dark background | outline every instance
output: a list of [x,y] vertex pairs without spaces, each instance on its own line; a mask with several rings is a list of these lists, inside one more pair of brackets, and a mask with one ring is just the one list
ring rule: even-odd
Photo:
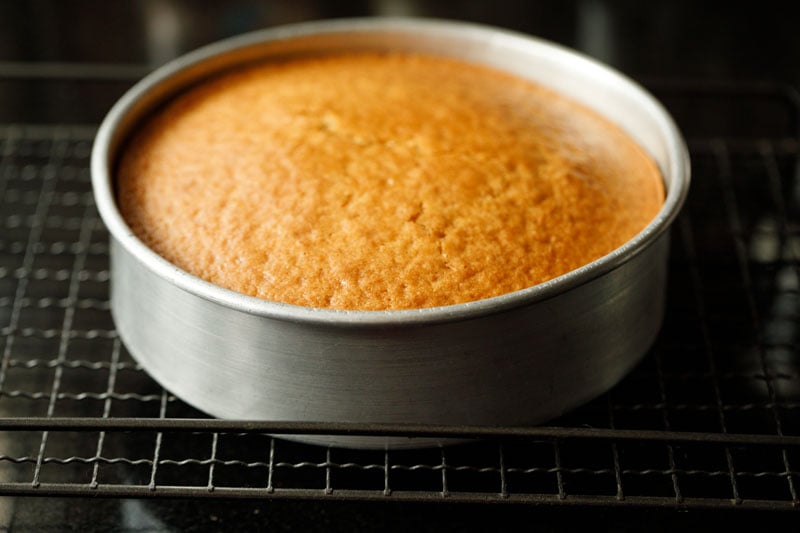
[[[436,2],[417,0],[272,1],[266,0],[199,1],[181,0],[43,0],[21,1],[1,0],[0,5],[0,56],[1,68],[34,77],[59,71],[54,63],[79,63],[94,66],[125,65],[129,83],[119,83],[120,94],[136,76],[196,47],[245,31],[320,18],[386,15],[409,15],[467,20],[506,28],[537,36],[578,49],[643,82],[665,79],[720,80],[768,80],[800,85],[800,49],[797,24],[800,19],[800,3],[764,1],[703,1],[638,0],[492,1],[466,0]],[[101,90],[89,82],[52,84],[47,89],[31,80],[26,91],[13,90],[0,81],[0,120],[43,122],[54,119],[98,122],[114,100],[105,86]],[[31,61],[39,67],[31,71]]]
[[[250,30],[301,21],[344,16],[411,15],[468,20],[517,30],[576,48],[645,83],[653,80],[776,81],[800,87],[800,4],[793,2],[598,1],[475,1],[433,2],[390,0],[328,2],[305,0],[282,2],[247,0],[211,2],[180,0],[114,1],[7,1],[0,1],[0,121],[97,123],[115,99],[89,81],[65,80],[45,85],[41,77],[84,71],[91,75],[93,67],[116,75],[113,94],[119,95],[133,79],[173,57],[204,44]],[[544,508],[504,505],[469,505],[284,501],[266,502],[170,501],[21,498],[2,506],[6,513],[0,513],[0,530],[21,531],[193,531],[197,530],[330,531],[382,530],[387,531],[569,531],[576,530],[643,531],[705,530],[709,528],[760,529],[800,523],[793,513],[776,516],[764,513],[584,508]]]
[[655,0],[641,2],[636,0],[522,1],[495,0],[490,2],[474,0],[436,2],[415,0],[329,1],[296,0],[292,2],[257,0],[201,1],[179,0],[106,1],[98,0],[54,0],[6,1],[0,3],[0,60],[158,64],[203,44],[242,32],[270,26],[320,18],[383,15],[408,15],[460,19],[490,24],[540,36],[583,51],[635,77],[665,77],[777,79],[800,82],[800,48],[797,43],[797,25],[800,8],[796,2],[707,1]]

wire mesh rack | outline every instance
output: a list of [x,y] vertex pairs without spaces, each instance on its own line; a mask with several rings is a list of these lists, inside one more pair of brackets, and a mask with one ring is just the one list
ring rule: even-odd
[[[56,123],[0,124],[0,495],[281,498],[520,503],[543,505],[663,506],[676,507],[791,509],[800,506],[800,269],[800,173],[798,169],[798,100],[792,91],[769,85],[691,85],[662,82],[651,86],[672,112],[688,138],[693,162],[693,187],[686,208],[673,229],[666,319],[660,338],[641,364],[614,390],[544,427],[508,428],[276,423],[211,420],[158,386],[130,357],[115,331],[108,304],[108,235],[94,208],[88,164],[95,127]],[[460,437],[470,439],[465,444],[413,451],[359,451],[303,445],[279,437],[299,433]]]

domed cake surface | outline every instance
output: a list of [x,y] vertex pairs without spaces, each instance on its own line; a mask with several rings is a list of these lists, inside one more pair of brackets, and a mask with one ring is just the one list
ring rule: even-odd
[[491,68],[442,57],[400,53],[353,53],[265,62],[229,71],[189,88],[155,111],[131,136],[118,162],[116,188],[120,212],[136,236],[155,252],[187,272],[222,287],[264,299],[309,307],[355,310],[395,310],[443,306],[484,299],[530,287],[580,267],[611,252],[636,235],[656,216],[664,200],[663,180],[653,160],[621,129],[592,111],[540,85]]

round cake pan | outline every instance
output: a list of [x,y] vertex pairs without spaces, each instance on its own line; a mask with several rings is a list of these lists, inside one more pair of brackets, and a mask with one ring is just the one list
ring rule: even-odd
[[[210,45],[163,66],[134,86],[111,110],[97,133],[92,156],[92,176],[97,205],[111,236],[111,308],[119,334],[132,355],[161,384],[183,400],[212,415],[222,418],[277,421],[398,423],[450,425],[519,425],[545,422],[605,392],[634,367],[656,339],[663,318],[669,238],[668,229],[684,201],[689,185],[689,159],[678,129],[660,104],[638,85],[610,69],[568,49],[524,35],[465,23],[412,19],[358,19],[308,23],[256,32]],[[444,55],[497,68],[543,84],[591,108],[620,126],[654,158],[662,173],[668,195],[661,211],[643,231],[611,254],[546,283],[490,299],[444,307],[401,311],[342,311],[308,308],[261,300],[218,287],[182,271],[155,254],[131,233],[115,203],[115,165],[129,135],[150,112],[187,87],[225,70],[253,62],[317,54],[378,50],[406,51]],[[435,439],[296,435],[296,439],[314,443],[351,447],[417,447],[437,444]]]

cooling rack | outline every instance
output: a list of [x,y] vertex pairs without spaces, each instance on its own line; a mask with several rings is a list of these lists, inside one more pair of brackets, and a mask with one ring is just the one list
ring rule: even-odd
[[[115,331],[108,304],[108,235],[94,208],[88,164],[95,127],[72,108],[62,116],[33,124],[14,119],[0,126],[0,495],[311,499],[514,503],[555,506],[650,506],[746,509],[795,509],[800,503],[800,320],[800,173],[798,169],[798,99],[792,91],[773,85],[684,84],[662,81],[649,86],[671,111],[690,142],[694,181],[686,208],[673,228],[666,320],[658,341],[640,365],[611,392],[543,427],[508,428],[280,423],[211,420],[158,386],[130,357]],[[279,435],[305,433],[460,437],[468,443],[419,451],[357,451],[304,445],[282,439]],[[69,82],[69,70],[51,68],[34,76],[40,84]],[[75,75],[86,82],[98,73],[90,69]],[[95,95],[105,91],[101,83],[91,89]]]

